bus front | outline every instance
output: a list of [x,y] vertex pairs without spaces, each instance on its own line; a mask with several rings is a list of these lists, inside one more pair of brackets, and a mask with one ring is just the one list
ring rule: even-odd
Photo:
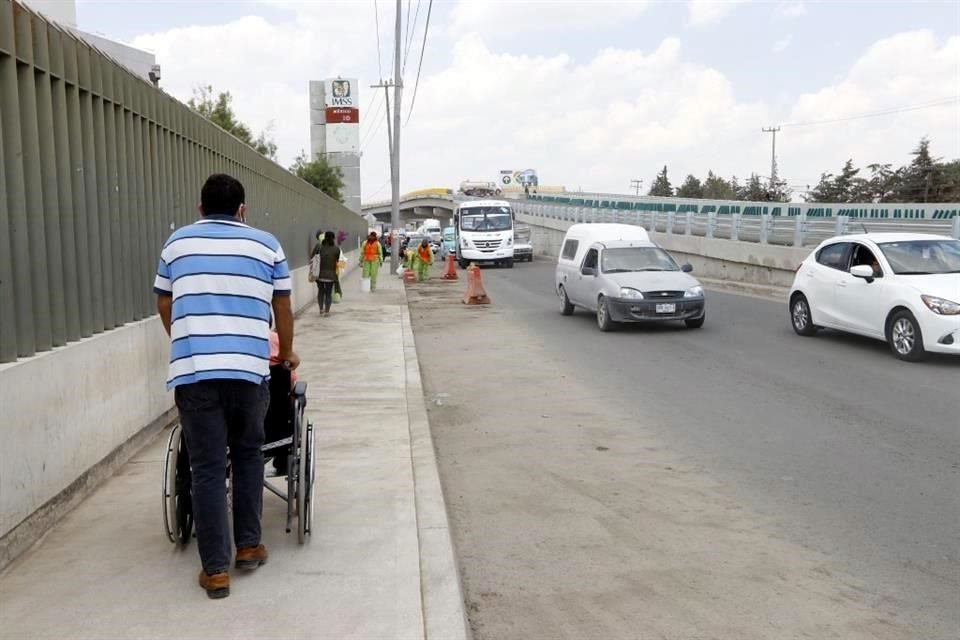
[[463,269],[471,263],[491,263],[512,267],[514,258],[513,243],[514,216],[508,201],[484,201],[463,202],[459,207],[454,220],[457,233],[457,261]]

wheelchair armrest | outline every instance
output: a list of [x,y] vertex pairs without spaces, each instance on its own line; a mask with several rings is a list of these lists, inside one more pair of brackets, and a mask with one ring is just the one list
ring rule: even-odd
[[304,381],[298,381],[295,385],[293,391],[294,397],[305,397],[306,392],[307,388],[307,383]]

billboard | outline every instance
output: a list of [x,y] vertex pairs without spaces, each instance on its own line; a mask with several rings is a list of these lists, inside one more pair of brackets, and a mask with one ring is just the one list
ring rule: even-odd
[[324,80],[323,104],[324,113],[326,152],[359,152],[359,88],[357,79],[338,78]]
[[536,187],[540,184],[536,169],[516,170],[509,170],[500,170],[499,185],[503,188],[522,188],[526,186]]

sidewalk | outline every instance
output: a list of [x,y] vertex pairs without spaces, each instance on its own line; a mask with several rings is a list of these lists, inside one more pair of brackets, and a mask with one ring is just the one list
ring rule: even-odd
[[362,295],[357,272],[344,282],[345,299],[328,318],[319,318],[315,304],[298,319],[295,347],[301,357],[300,378],[308,382],[308,417],[318,426],[314,534],[304,547],[284,531],[285,504],[267,492],[264,496],[263,531],[271,562],[250,575],[233,572],[230,598],[211,602],[195,582],[200,565],[195,540],[183,551],[169,543],[162,529],[161,478],[166,430],[0,576],[0,634],[5,639],[255,638],[460,640],[468,637],[462,597],[423,399],[419,370],[402,283],[383,269],[377,293]]

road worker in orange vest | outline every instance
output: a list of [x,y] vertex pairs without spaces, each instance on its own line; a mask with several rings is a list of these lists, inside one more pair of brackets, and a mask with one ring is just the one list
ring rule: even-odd
[[371,231],[361,248],[361,255],[362,277],[370,280],[370,289],[372,293],[376,288],[377,277],[379,269],[383,262],[383,251],[382,246],[378,239],[376,232]]
[[430,267],[433,263],[434,259],[433,252],[428,239],[424,238],[417,248],[416,254],[414,257],[414,263],[418,281],[422,282],[428,279],[429,271]]

